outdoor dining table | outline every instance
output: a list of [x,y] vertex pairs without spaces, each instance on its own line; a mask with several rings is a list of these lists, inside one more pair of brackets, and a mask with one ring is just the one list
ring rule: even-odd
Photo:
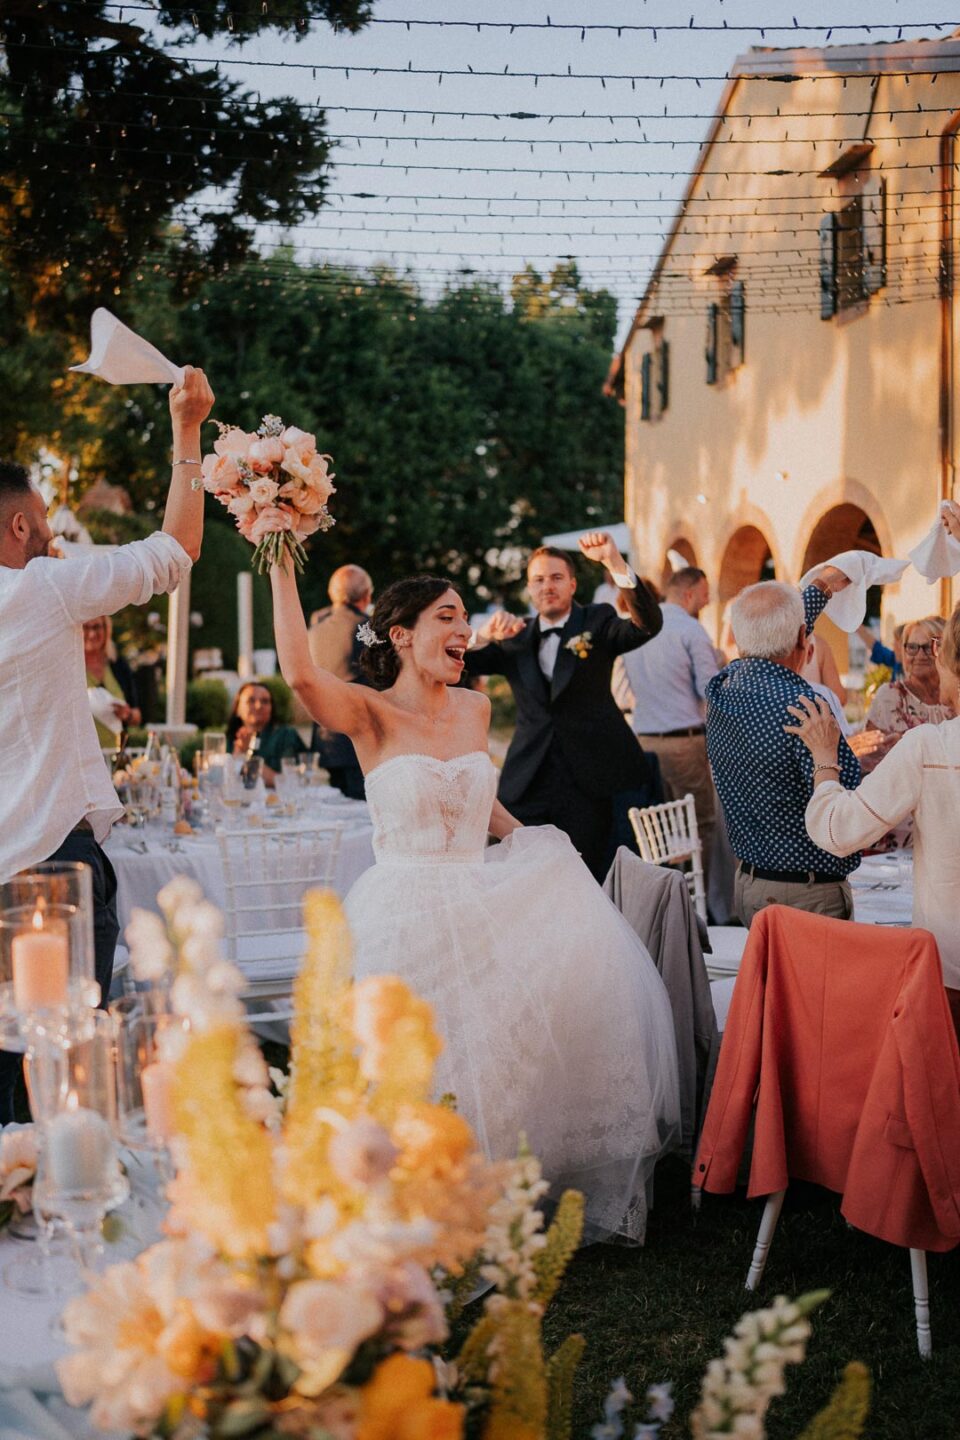
[[[116,825],[104,847],[117,875],[117,906],[121,938],[135,907],[157,911],[156,896],[159,890],[179,873],[191,876],[199,883],[207,900],[222,910],[227,900],[219,844],[212,829],[186,836],[175,836],[169,826],[149,824],[141,828]],[[373,864],[372,829],[365,802],[349,800],[334,789],[307,792],[311,799],[294,818],[286,818],[271,808],[263,817],[262,828],[291,827],[308,829],[340,821],[344,826],[332,886],[342,898],[357,878]]]

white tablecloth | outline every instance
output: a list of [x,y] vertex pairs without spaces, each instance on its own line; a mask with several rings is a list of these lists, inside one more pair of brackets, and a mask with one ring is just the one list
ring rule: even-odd
[[[104,848],[116,872],[118,885],[117,906],[122,935],[135,907],[156,911],[156,893],[177,874],[187,874],[199,882],[207,899],[222,909],[226,899],[222,865],[216,836],[208,832],[186,837],[174,837],[167,828],[151,825],[136,830],[124,825],[115,827]],[[343,897],[357,878],[373,864],[372,830],[364,803],[336,800],[318,802],[307,815],[300,815],[296,821],[277,820],[277,824],[310,826],[335,820],[345,822],[333,887]]]

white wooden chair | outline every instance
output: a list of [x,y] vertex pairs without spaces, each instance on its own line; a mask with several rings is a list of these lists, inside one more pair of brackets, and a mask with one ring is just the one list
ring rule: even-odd
[[[910,1257],[918,1352],[922,1359],[932,1356],[932,1336],[930,1318],[927,1254],[923,1249],[910,1248]],[[761,1281],[786,1192],[782,1190],[769,1196],[766,1201],[745,1286],[748,1291],[756,1290]]]
[[302,898],[311,889],[331,887],[336,873],[344,822],[332,822],[309,828],[251,829],[217,828],[225,885],[225,954],[238,965],[248,981],[244,997],[252,1011],[248,1017],[252,1023],[289,1020],[291,1013],[290,996],[303,957]]
[[702,854],[693,794],[688,793],[683,799],[643,808],[632,807],[628,813],[642,859],[653,864],[683,867],[698,916],[704,921],[708,920]]

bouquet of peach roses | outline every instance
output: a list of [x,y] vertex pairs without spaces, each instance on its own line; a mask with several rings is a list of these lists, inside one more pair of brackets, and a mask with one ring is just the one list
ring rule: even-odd
[[266,414],[255,434],[217,422],[220,432],[212,453],[203,458],[203,485],[233,514],[241,534],[256,546],[252,563],[262,574],[275,564],[284,565],[289,552],[297,569],[302,570],[305,558],[302,540],[317,531],[330,529],[335,522],[325,504],[334,490],[329,469],[330,455],[318,454],[314,435],[292,426],[286,426],[280,417]]

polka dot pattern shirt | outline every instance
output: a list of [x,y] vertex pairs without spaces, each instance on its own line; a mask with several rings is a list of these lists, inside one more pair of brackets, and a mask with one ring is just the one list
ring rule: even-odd
[[[859,866],[860,853],[838,858],[815,846],[806,833],[804,814],[813,789],[813,759],[799,737],[785,734],[782,725],[793,722],[786,708],[803,695],[814,698],[812,687],[795,673],[768,659],[748,658],[734,661],[708,683],[706,729],[708,755],[722,805],[732,849],[738,859],[765,869],[786,872],[816,872],[842,878]],[[861,779],[860,765],[845,741],[841,739],[838,759],[841,766],[840,784],[854,790]],[[808,632],[830,597],[813,585],[802,592]]]

